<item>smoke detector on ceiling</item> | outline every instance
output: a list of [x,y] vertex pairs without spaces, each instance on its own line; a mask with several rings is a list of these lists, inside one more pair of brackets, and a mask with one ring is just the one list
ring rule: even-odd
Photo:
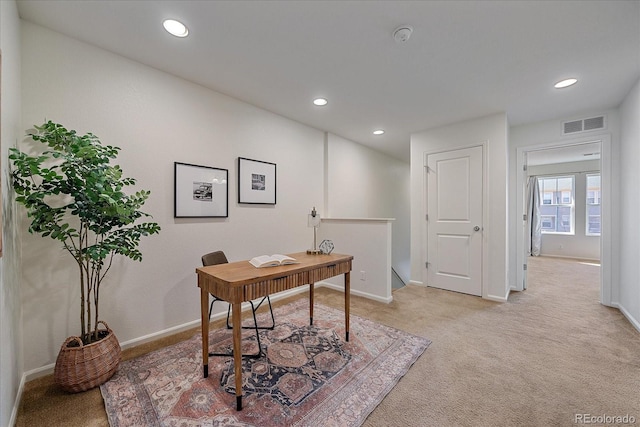
[[402,25],[394,30],[393,35],[394,40],[398,43],[405,43],[410,37],[413,31],[413,30],[412,26],[408,25]]

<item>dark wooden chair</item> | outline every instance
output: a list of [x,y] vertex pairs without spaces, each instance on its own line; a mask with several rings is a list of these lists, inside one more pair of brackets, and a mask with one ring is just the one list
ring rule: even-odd
[[[266,329],[273,330],[275,326],[275,321],[269,296],[267,295],[261,299],[259,303],[256,306],[253,301],[249,301],[252,309],[252,313],[254,322],[254,326],[242,326],[243,329],[254,329],[256,333],[256,337],[258,346],[258,352],[255,354],[242,355],[244,356],[254,358],[261,358],[262,352],[259,334],[259,329]],[[201,259],[203,266],[207,266],[228,263],[226,256],[223,251],[216,251],[203,255]],[[268,303],[272,322],[270,326],[259,326],[256,317],[256,312],[266,299]],[[210,304],[209,315],[209,320],[210,320],[214,303],[217,301],[227,302],[212,294],[213,299]],[[226,324],[227,329],[233,329],[229,322],[231,310],[231,305],[227,301],[228,309]],[[209,353],[210,356],[233,356],[233,354],[225,353]]]

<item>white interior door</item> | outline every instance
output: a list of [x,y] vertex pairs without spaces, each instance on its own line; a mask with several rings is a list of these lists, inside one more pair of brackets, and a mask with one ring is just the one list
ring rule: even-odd
[[483,147],[468,148],[427,155],[427,285],[434,287],[480,296],[482,295],[482,235],[483,223],[482,219],[483,181]]

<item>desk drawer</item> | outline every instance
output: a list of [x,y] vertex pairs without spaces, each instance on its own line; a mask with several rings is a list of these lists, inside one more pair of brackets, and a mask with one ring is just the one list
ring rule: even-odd
[[351,271],[351,261],[348,261],[327,266],[316,269],[310,272],[310,276],[309,279],[311,283],[315,283],[319,281],[333,277],[342,274],[346,273]]
[[307,271],[283,277],[260,282],[245,286],[245,301],[252,300],[261,297],[290,289],[310,283],[309,282],[309,275]]

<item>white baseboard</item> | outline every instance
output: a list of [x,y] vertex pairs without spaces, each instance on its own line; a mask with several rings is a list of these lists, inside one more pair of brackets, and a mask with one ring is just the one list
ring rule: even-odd
[[26,381],[26,376],[27,375],[23,374],[21,379],[14,404],[8,426],[15,426],[17,419],[18,412]]
[[420,286],[427,286],[421,281],[410,280],[409,283],[410,284]]
[[580,261],[589,262],[594,262],[600,263],[601,261],[600,259],[596,259],[584,257],[566,255],[546,254],[540,254],[540,257],[556,258]]
[[[126,341],[120,343],[123,350],[133,347],[191,329],[199,326],[201,321],[200,318],[189,322]],[[54,370],[55,364],[49,364],[23,373],[23,382],[27,382],[46,375],[52,374]],[[305,285],[270,296],[272,301],[277,301],[304,292],[308,292],[308,285]],[[392,298],[387,299],[363,292],[352,290],[352,295],[356,295],[386,303],[390,303]],[[315,284],[316,288],[321,287],[326,287],[342,291],[343,287],[333,285],[327,282],[319,282]],[[211,321],[222,319],[226,316],[225,311],[212,315]],[[242,305],[243,311],[250,308],[249,302]]]
[[[384,303],[388,304],[393,301],[393,297],[384,298],[376,295],[356,290],[351,289],[351,295],[361,296],[362,297]],[[325,287],[333,289],[340,291],[344,291],[344,287],[339,285],[335,285],[327,282],[317,282],[316,287]]]
[[509,292],[509,290],[505,296],[487,295],[486,297],[482,297],[483,299],[491,301],[499,302],[503,303],[508,301]]
[[[119,343],[123,351],[124,350],[155,340],[188,330],[199,326],[201,321],[200,318],[192,321],[139,337]],[[27,382],[53,373],[56,364],[54,363],[28,371],[23,374],[23,381]],[[271,296],[271,301],[277,301],[302,292],[308,292],[308,285],[289,290]],[[211,320],[215,321],[226,317],[226,312],[221,312],[212,315]],[[248,303],[243,303],[242,310],[249,310],[250,304]]]
[[622,313],[637,331],[640,332],[640,322],[631,315],[623,306],[618,303],[612,303],[612,307],[619,309]]

